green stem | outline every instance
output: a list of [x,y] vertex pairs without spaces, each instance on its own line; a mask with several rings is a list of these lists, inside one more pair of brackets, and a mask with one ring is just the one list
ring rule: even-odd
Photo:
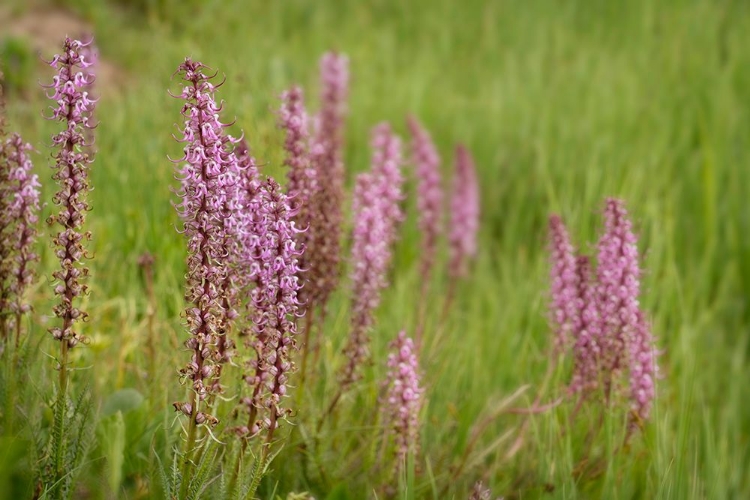
[[20,341],[21,329],[21,325],[22,313],[20,312],[16,312],[15,336],[15,346],[16,350],[18,349]]
[[310,345],[311,331],[313,323],[313,319],[314,309],[310,308],[305,316],[305,322],[303,334],[303,345],[302,360],[299,386],[297,390],[297,407],[300,407],[300,405],[303,395],[306,377],[308,361],[308,357],[310,350]]
[[189,421],[188,434],[183,459],[183,464],[181,476],[181,481],[179,498],[185,498],[189,485],[189,479],[192,463],[191,457],[196,440],[197,426],[195,419],[197,414],[196,395],[194,391],[190,391],[190,399],[189,403],[193,411]]
[[8,334],[8,322],[7,324],[8,317],[8,313],[0,311],[0,339],[4,344],[7,340]]

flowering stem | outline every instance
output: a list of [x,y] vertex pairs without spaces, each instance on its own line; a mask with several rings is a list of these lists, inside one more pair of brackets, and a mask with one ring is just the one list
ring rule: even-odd
[[83,133],[92,128],[90,121],[95,103],[86,90],[93,83],[94,75],[86,70],[92,63],[83,54],[86,44],[66,37],[62,55],[57,55],[48,63],[58,72],[49,88],[53,91],[48,97],[54,102],[51,119],[63,122],[66,128],[53,137],[53,144],[61,148],[56,156],[55,173],[53,177],[60,187],[52,201],[59,207],[59,211],[48,219],[50,224],[57,223],[61,228],[54,238],[55,252],[60,261],[60,268],[53,273],[56,284],[54,290],[60,301],[54,308],[55,315],[62,320],[62,326],[49,329],[54,339],[60,341],[59,372],[59,391],[56,404],[54,426],[52,434],[56,446],[51,460],[54,464],[54,479],[50,486],[60,492],[66,487],[62,484],[70,473],[66,448],[68,440],[67,415],[69,375],[68,370],[68,351],[85,338],[73,329],[77,320],[85,320],[88,316],[74,305],[77,298],[87,293],[87,286],[80,282],[89,275],[82,261],[87,255],[82,241],[90,240],[90,233],[82,230],[87,212],[90,208],[86,200],[86,194],[90,189],[88,181],[89,164],[93,161],[82,149],[88,145]]
[[415,333],[415,343],[418,349],[421,349],[424,326],[427,310],[427,302],[429,283],[426,275],[422,275],[422,282],[420,288],[420,295],[418,309],[418,314],[417,327]]
[[[183,464],[181,478],[182,478],[180,488],[180,498],[184,498],[186,496],[189,484],[190,472],[192,463],[191,458],[193,450],[195,446],[197,430],[196,417],[195,412],[189,419],[187,439],[183,459]],[[197,408],[196,394],[194,391],[190,391],[189,402],[192,408]]]

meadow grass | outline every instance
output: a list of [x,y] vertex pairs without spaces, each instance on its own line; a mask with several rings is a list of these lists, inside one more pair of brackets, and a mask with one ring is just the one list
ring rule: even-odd
[[[88,491],[104,495],[114,435],[124,438],[118,498],[136,498],[155,467],[153,450],[168,464],[171,451],[163,428],[175,425],[170,403],[183,397],[176,371],[188,358],[175,344],[187,338],[179,316],[184,307],[184,240],[175,230],[173,167],[166,156],[179,157],[181,146],[172,139],[181,104],[166,93],[178,85],[171,75],[188,54],[227,77],[219,95],[266,172],[281,176],[283,133],[275,127],[279,93],[293,83],[303,84],[310,99],[317,93],[317,57],[332,47],[350,56],[352,81],[346,152],[348,183],[369,165],[368,130],[384,119],[405,135],[405,114],[413,111],[431,131],[448,173],[454,143],[465,142],[476,156],[482,199],[479,258],[445,322],[440,323],[446,279],[442,270],[434,281],[422,361],[428,400],[423,418],[422,447],[427,461],[412,490],[405,489],[402,498],[466,498],[473,480],[483,476],[497,494],[526,498],[742,498],[750,494],[750,405],[746,388],[750,375],[750,117],[750,5],[739,1],[494,2],[437,0],[351,2],[290,0],[282,2],[169,3],[168,17],[144,16],[117,3],[69,2],[69,7],[92,22],[102,57],[121,68],[122,80],[104,91],[98,107],[97,156],[91,171],[92,207],[87,224],[93,234],[88,326],[91,346],[77,350],[75,385],[89,379],[97,402],[117,390],[132,387],[148,397],[119,424],[104,412],[84,481]],[[663,373],[652,420],[641,435],[609,461],[580,468],[585,446],[580,439],[593,416],[584,415],[578,429],[562,432],[571,409],[566,405],[530,418],[524,446],[511,460],[503,457],[524,416],[504,413],[485,429],[473,459],[456,480],[449,479],[477,420],[523,385],[531,385],[511,406],[530,406],[546,372],[551,335],[546,320],[547,286],[546,217],[559,212],[584,251],[592,252],[605,196],[622,197],[633,215],[645,260],[643,308],[653,320]],[[316,385],[307,388],[297,412],[299,422],[263,483],[263,496],[309,490],[319,498],[365,498],[375,488],[370,475],[379,430],[372,409],[377,407],[377,382],[385,372],[385,347],[402,327],[413,328],[417,319],[418,239],[412,198],[373,338],[374,363],[318,441],[320,450],[301,450],[299,445],[314,429],[308,415],[320,415],[332,391],[348,324],[347,280],[330,306]],[[45,102],[33,88],[31,101],[8,99],[9,129],[18,129],[36,148],[37,171],[45,182],[45,201],[51,197],[48,145],[55,125],[38,117]],[[158,372],[147,378],[145,350],[147,298],[137,259],[144,251],[154,254]],[[31,344],[51,352],[49,271],[54,264],[49,245],[44,245],[41,283],[35,290],[35,312],[30,324]],[[600,457],[620,446],[622,423],[609,418],[596,446]],[[55,376],[49,359],[38,354],[29,377],[40,392]],[[551,386],[563,385],[567,371],[560,369]]]

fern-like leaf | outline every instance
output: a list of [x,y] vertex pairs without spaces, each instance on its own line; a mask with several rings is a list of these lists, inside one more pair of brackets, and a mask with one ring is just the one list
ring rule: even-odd
[[205,445],[206,447],[190,481],[187,496],[185,500],[196,500],[202,497],[201,495],[209,483],[209,477],[211,473],[215,468],[216,458],[220,452],[214,450],[213,442],[209,441]]
[[[164,491],[164,498],[172,499],[176,490],[173,489],[173,483],[176,483],[176,479],[168,477],[174,473],[174,469],[171,470],[169,476],[158,454],[153,449],[152,452],[158,463],[158,467],[159,477],[161,481],[162,487]],[[175,460],[176,462],[176,455]]]

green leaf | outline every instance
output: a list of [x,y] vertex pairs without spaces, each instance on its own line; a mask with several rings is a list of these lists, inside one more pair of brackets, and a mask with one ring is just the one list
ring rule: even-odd
[[102,418],[113,415],[119,411],[124,414],[140,406],[144,399],[143,395],[135,389],[129,388],[116,391],[106,398],[103,405],[101,414]]

